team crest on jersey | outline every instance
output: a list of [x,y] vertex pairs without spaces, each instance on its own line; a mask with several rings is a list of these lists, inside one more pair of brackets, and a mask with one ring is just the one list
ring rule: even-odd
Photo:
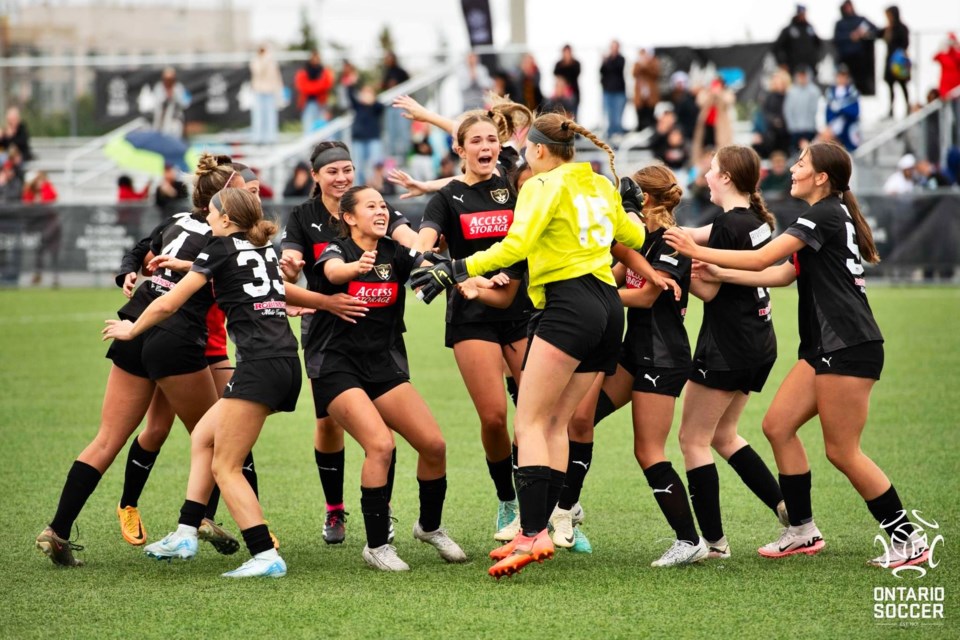
[[491,189],[490,194],[493,200],[498,204],[504,204],[508,201],[509,197],[509,191],[505,188],[498,189],[492,190]]
[[374,266],[374,271],[378,277],[382,280],[388,280],[391,275],[391,265],[387,264],[378,264]]

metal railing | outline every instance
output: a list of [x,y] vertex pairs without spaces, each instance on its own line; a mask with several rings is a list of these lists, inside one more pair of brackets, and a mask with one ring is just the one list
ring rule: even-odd
[[[923,122],[934,114],[938,113],[941,120],[940,132],[942,154],[951,145],[951,130],[950,121],[952,114],[948,106],[953,100],[960,100],[960,87],[956,87],[946,98],[928,103],[918,110],[867,140],[856,149],[852,154],[854,161],[868,161],[876,162],[878,152],[887,144],[901,136],[904,132]],[[953,122],[951,126],[956,127],[960,126],[959,122]]]

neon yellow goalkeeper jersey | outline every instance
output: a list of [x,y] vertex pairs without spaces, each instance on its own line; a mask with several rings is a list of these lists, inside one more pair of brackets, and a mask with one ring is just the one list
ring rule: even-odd
[[544,284],[567,280],[590,274],[612,286],[616,286],[611,270],[611,244],[614,239],[634,249],[639,249],[645,240],[645,229],[628,218],[622,206],[619,191],[606,177],[594,173],[589,163],[565,163],[549,171],[529,178],[519,193],[512,224],[506,237],[489,248],[466,258],[466,268],[471,277],[512,265],[524,259],[528,260],[529,276],[529,296],[535,307],[543,308],[545,303]]

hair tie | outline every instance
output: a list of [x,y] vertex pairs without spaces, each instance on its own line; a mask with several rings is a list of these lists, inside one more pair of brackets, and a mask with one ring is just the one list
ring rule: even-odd
[[562,121],[561,128],[564,132],[565,131],[569,130],[569,125],[570,125],[569,121],[564,121],[563,123]]
[[494,119],[495,115],[495,114],[492,110],[488,110],[486,114],[488,118],[493,119]]
[[850,190],[850,189],[849,185],[844,185],[846,186],[840,187],[839,191],[841,192],[845,192]]
[[668,190],[678,186],[677,183],[674,182],[669,185],[667,189],[669,189]]

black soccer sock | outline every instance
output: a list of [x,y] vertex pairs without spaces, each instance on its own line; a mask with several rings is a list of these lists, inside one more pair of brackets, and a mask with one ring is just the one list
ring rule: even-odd
[[148,451],[143,448],[135,437],[129,448],[124,475],[124,484],[119,506],[123,508],[128,506],[137,507],[138,502],[159,453]]
[[178,524],[199,528],[205,515],[206,505],[190,500],[185,500],[181,508]]
[[258,480],[253,457],[252,451],[250,451],[245,459],[241,470],[242,474],[249,484],[255,494],[259,500],[258,484]]
[[419,521],[421,528],[426,532],[431,532],[436,530],[440,527],[444,502],[447,488],[446,476],[432,480],[422,480],[418,478],[420,510]]
[[790,525],[796,527],[813,521],[811,498],[811,471],[803,474],[788,475],[780,474],[779,481],[789,518]]
[[694,545],[698,544],[699,539],[694,522],[686,491],[681,479],[669,461],[665,461],[654,464],[643,471],[655,499],[670,527],[674,530],[677,540],[684,541]]
[[865,502],[871,513],[892,540],[901,543],[906,542],[914,531],[914,526],[909,522],[895,487],[891,484],[888,490],[876,498]]
[[518,385],[515,378],[512,376],[505,376],[507,391],[511,398],[515,407],[516,407],[518,399]]
[[516,500],[516,494],[514,489],[513,472],[513,462],[512,455],[497,462],[486,461],[487,463],[489,474],[495,486],[498,498],[501,502]]
[[395,472],[396,468],[397,452],[396,447],[392,450],[390,467],[389,465],[387,476],[386,492],[388,504],[392,501],[392,496],[394,488]]
[[529,536],[534,536],[546,528],[550,512],[547,509],[548,496],[551,474],[551,469],[546,466],[527,466],[519,468],[516,472],[518,503],[519,501],[522,534]]
[[68,539],[72,528],[75,521],[86,502],[97,486],[102,476],[100,472],[92,466],[75,459],[68,473],[60,498],[55,516],[49,525],[58,536],[63,539]]
[[386,492],[386,486],[371,488],[361,487],[361,508],[363,515],[367,541],[367,546],[372,549],[387,544],[388,534],[388,515],[389,507]]
[[260,524],[241,531],[244,542],[252,557],[260,553],[274,549],[274,544],[270,534],[267,524]]
[[549,485],[546,503],[546,511],[548,520],[554,509],[558,505],[559,499],[565,483],[566,473],[550,468]]
[[218,485],[214,484],[210,497],[206,506],[204,518],[215,521],[216,515],[220,501],[220,491]]
[[558,502],[559,508],[567,510],[571,509],[575,503],[579,501],[584,481],[592,461],[593,442],[583,443],[570,441],[568,463],[564,485],[560,494]]
[[315,449],[315,459],[323,491],[326,504],[331,505],[339,505],[343,503],[343,494],[345,450],[341,450],[333,453],[326,453]]
[[783,498],[780,487],[773,475],[760,456],[748,444],[731,455],[728,461],[744,483],[762,502],[776,514],[776,510],[779,503]]
[[511,452],[513,469],[514,485],[517,486],[517,472],[519,468],[518,447],[514,441],[511,446]]
[[601,390],[598,399],[594,417],[594,426],[598,425],[602,420],[616,411],[616,408],[607,393]]
[[723,532],[719,498],[719,479],[716,465],[712,463],[686,471],[689,487],[690,499],[703,536],[707,541],[715,542],[723,538]]

